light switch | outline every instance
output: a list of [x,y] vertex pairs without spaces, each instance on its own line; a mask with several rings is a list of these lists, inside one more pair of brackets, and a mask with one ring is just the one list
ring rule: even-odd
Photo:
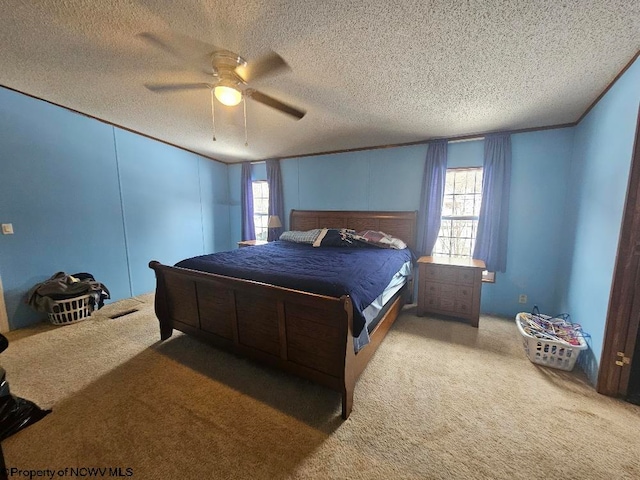
[[9,235],[14,234],[13,227],[11,223],[7,223],[9,224],[2,224],[2,234],[7,235]]

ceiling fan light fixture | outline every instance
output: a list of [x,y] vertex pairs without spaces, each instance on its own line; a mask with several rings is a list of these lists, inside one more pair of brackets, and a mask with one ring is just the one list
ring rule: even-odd
[[236,106],[241,102],[242,98],[242,93],[238,90],[230,86],[224,85],[219,85],[214,88],[214,93],[216,98],[223,104],[227,106]]

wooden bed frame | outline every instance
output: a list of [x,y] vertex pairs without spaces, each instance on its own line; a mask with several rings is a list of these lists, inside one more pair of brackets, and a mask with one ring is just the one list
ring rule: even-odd
[[[412,290],[411,283],[407,285],[370,334],[370,342],[356,354],[354,350],[352,302],[348,295],[337,298],[309,293],[262,283],[164,265],[152,260],[149,265],[155,272],[157,283],[155,302],[155,311],[160,323],[161,340],[168,339],[176,329],[214,344],[324,385],[342,394],[342,418],[347,419],[352,409],[355,383],[391,327]],[[351,228],[359,231],[368,229],[381,231],[402,239],[411,247],[415,247],[417,212],[309,211],[291,210],[289,229],[302,231],[318,228]]]

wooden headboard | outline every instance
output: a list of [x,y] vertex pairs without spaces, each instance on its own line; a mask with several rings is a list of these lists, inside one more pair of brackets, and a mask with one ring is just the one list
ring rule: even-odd
[[290,230],[304,231],[319,228],[349,228],[357,231],[368,230],[381,231],[403,240],[410,247],[415,249],[417,242],[416,238],[417,232],[417,211],[323,211],[301,210],[291,210],[289,226]]

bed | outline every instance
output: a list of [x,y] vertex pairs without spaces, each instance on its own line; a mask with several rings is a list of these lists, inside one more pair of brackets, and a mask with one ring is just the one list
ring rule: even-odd
[[[412,288],[411,280],[394,293],[367,330],[368,344],[358,349],[359,330],[361,313],[349,295],[338,296],[307,292],[301,289],[271,284],[266,277],[258,281],[176,266],[163,265],[152,260],[149,265],[156,274],[155,312],[159,320],[161,340],[168,339],[176,329],[216,345],[310,380],[339,392],[342,396],[342,418],[347,419],[353,409],[353,394],[356,381],[384,338],[411,294]],[[411,249],[415,247],[417,212],[306,211],[291,210],[289,229],[303,231],[319,228],[350,228],[356,230],[379,230],[404,240]],[[250,254],[257,255],[259,247],[248,247],[242,250],[257,249]]]

